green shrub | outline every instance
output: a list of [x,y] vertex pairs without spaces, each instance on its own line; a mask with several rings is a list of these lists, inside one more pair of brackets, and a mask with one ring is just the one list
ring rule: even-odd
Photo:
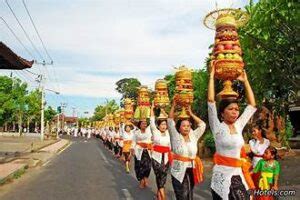
[[214,138],[212,132],[210,130],[206,130],[208,131],[205,133],[204,139],[204,143],[205,147],[209,148],[213,154],[214,152],[215,154],[215,150],[216,151]]

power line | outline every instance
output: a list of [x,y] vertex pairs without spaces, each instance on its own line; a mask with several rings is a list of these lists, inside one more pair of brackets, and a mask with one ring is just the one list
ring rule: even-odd
[[[43,47],[43,48],[47,55],[50,60],[50,64],[51,64],[53,68],[54,80],[55,81],[57,85],[57,89],[60,90],[57,78],[56,72],[53,65],[53,60],[48,51],[43,41],[35,24],[33,19],[25,2],[25,0],[22,0],[22,2],[27,13],[34,28]],[[50,74],[46,65],[45,64],[46,72],[47,76],[48,74],[48,76],[50,80]],[[52,78],[51,79],[52,81]]]
[[34,75],[38,76],[39,74],[33,72],[27,69],[23,69],[26,71],[32,74],[33,75]]
[[6,3],[14,17],[23,31],[26,37],[29,41],[31,44],[33,48],[39,56],[43,62],[45,60],[36,47],[30,38],[28,34],[21,23],[13,10],[8,2],[8,0],[5,0]]
[[34,81],[27,79],[29,78],[24,75],[24,74],[17,72],[19,71],[15,71],[15,72],[19,77],[20,78],[25,82],[28,83],[32,83],[35,81],[33,80]]
[[15,33],[12,28],[11,28],[3,17],[0,17],[0,18],[9,30],[14,36],[16,39],[21,45],[30,56],[35,60],[36,60],[35,56],[33,56],[33,54],[29,51],[28,47],[27,49],[26,47],[20,39]]
[[49,54],[40,35],[33,20],[32,16],[31,16],[29,11],[25,2],[25,0],[22,0],[24,6],[28,15],[33,26],[36,32],[43,47],[43,48],[51,62],[53,65],[53,60]]
[[[27,6],[25,2],[25,0],[22,0],[24,7],[28,15],[33,26],[35,30],[35,32],[36,32],[43,47],[43,48],[47,55],[50,60],[50,64],[52,65],[53,69],[54,79],[57,85],[57,89],[59,89],[56,73],[56,72],[53,65],[53,60],[51,56],[50,56],[48,51],[43,41],[35,24],[31,15]],[[49,77],[50,79],[50,74],[48,69],[46,65],[45,64],[46,72],[46,73]],[[52,78],[51,79],[52,81]]]

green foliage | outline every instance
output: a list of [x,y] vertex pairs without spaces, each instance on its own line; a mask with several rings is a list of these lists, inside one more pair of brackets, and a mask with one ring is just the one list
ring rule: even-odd
[[297,43],[298,39],[297,29],[299,21],[299,12],[297,12],[299,5],[296,1],[278,0],[261,0],[256,4],[251,3],[245,8],[251,17],[246,26],[241,29],[239,33],[244,55],[243,56],[244,60],[247,65],[248,74],[258,102],[260,103],[264,100],[269,100],[275,103],[276,111],[285,112],[288,104],[288,96],[291,91],[298,92],[300,85],[300,69],[297,63],[299,58],[297,55],[298,49]]
[[40,119],[41,103],[41,92],[37,89],[33,91],[32,91],[25,97],[26,105],[26,115],[30,123],[33,119],[38,120]]
[[121,100],[128,98],[137,99],[138,93],[138,87],[142,85],[141,84],[139,80],[135,78],[125,78],[123,79],[122,79],[117,82],[116,83],[116,89],[122,96]]
[[288,139],[292,137],[293,135],[293,127],[290,120],[288,118],[286,121],[286,129],[285,127],[286,133],[286,139]]
[[117,110],[119,109],[119,107],[115,100],[109,100],[111,101],[107,101],[106,104],[102,105],[98,105],[95,109],[94,114],[92,118],[93,121],[97,121],[102,120],[105,116],[107,114],[112,113]]
[[45,109],[44,114],[44,116],[46,121],[52,121],[53,118],[57,115],[57,111],[50,106],[49,106]]
[[195,70],[192,75],[193,75],[194,96],[194,101],[192,107],[195,113],[203,119],[207,119],[207,90],[208,76],[208,72],[207,74],[206,70]]
[[211,151],[211,153],[214,153],[216,151],[214,138],[212,133],[209,129],[205,134],[204,138],[204,142],[205,146],[209,148]]
[[0,76],[0,125],[4,123],[4,121],[8,119],[12,115],[12,111],[14,107],[13,100],[11,97],[11,95],[13,87],[13,80],[10,78],[6,76]]
[[27,122],[38,121],[40,120],[41,98],[41,91],[35,90],[28,92],[28,85],[17,78],[13,78],[6,76],[0,76],[0,125],[1,127],[4,123],[18,122],[20,127],[24,121],[27,120]]
[[21,125],[23,120],[24,114],[26,111],[26,96],[28,92],[27,89],[27,84],[16,78],[12,78],[5,76],[0,76],[0,115],[1,113],[0,120],[0,125],[4,125],[2,124],[6,122],[11,122],[15,120],[18,121],[19,126]]
[[79,118],[78,120],[80,128],[81,127],[87,126],[90,122],[91,121],[87,118]]

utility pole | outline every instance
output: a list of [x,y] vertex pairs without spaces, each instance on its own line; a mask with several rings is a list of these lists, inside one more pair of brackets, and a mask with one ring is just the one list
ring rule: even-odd
[[60,113],[58,113],[57,116],[57,126],[56,137],[58,140],[59,136],[59,123]]
[[44,103],[45,105],[44,98],[44,94],[43,75],[39,74],[41,75],[38,75],[37,83],[38,82],[40,83],[41,99],[41,123],[40,138],[42,142],[44,139]]
[[61,103],[62,114],[61,112],[62,116],[62,122],[61,123],[62,129],[64,132],[64,112],[67,105],[66,103]]

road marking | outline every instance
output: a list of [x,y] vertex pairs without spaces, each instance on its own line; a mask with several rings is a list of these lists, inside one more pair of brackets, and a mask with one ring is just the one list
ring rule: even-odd
[[71,146],[72,142],[68,142],[70,143],[67,145],[62,149],[58,152],[57,153],[58,156],[60,154],[70,146]]
[[43,167],[47,165],[49,163],[50,163],[51,160],[49,160],[42,165]]
[[101,156],[105,163],[109,164],[110,165],[109,161],[107,159],[99,147],[98,150]]
[[126,200],[133,200],[133,198],[129,191],[126,189],[122,189],[122,191],[124,195]]

